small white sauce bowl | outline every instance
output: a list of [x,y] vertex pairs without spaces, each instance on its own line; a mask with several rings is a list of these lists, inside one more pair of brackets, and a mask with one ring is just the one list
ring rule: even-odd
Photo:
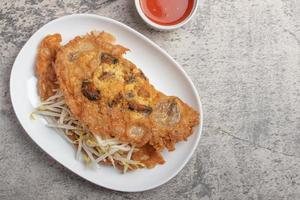
[[199,0],[194,0],[194,4],[192,9],[189,15],[184,20],[179,23],[172,25],[161,25],[154,22],[147,17],[143,11],[141,7],[140,0],[135,0],[135,4],[137,11],[140,16],[144,21],[147,24],[151,27],[157,30],[165,30],[163,31],[173,30],[177,29],[186,24],[195,14],[198,6]]

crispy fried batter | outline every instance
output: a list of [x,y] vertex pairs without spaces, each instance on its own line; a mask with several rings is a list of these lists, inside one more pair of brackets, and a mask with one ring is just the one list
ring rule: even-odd
[[92,33],[82,37],[77,37],[64,46],[60,47],[61,37],[59,34],[50,35],[44,38],[39,47],[36,66],[36,72],[38,79],[38,86],[41,99],[44,100],[53,95],[53,89],[60,88],[64,95],[65,100],[71,111],[76,118],[91,131],[104,137],[115,137],[122,141],[131,143],[139,148],[139,151],[133,153],[132,158],[143,163],[149,168],[153,168],[156,164],[163,164],[164,160],[160,153],[165,147],[169,150],[174,150],[176,142],[184,140],[192,133],[192,128],[199,123],[199,113],[180,100],[179,98],[165,95],[154,88],[140,69],[122,56],[128,49],[122,46],[113,44],[116,39],[111,35],[102,31],[102,33]]
[[155,150],[156,149],[152,146],[148,144],[145,145],[138,150],[140,151],[135,152],[133,155],[133,159],[137,161],[139,161],[146,165],[147,168],[151,168],[155,167],[156,164],[164,164],[165,162],[163,158],[159,152]]
[[41,43],[38,50],[36,65],[36,73],[38,80],[38,84],[39,94],[42,100],[45,100],[51,96],[55,93],[54,90],[58,88],[57,80],[53,64],[55,60],[57,51],[60,47],[61,38],[60,34],[52,34],[54,35],[49,35],[44,38]]
[[[110,137],[116,137],[122,141],[129,142],[134,145],[141,147],[148,143],[157,151],[160,151],[166,147],[169,150],[174,150],[175,143],[185,139],[192,134],[192,128],[199,123],[199,113],[194,110],[186,104],[176,97],[169,97],[156,90],[149,82],[140,69],[122,56],[128,49],[119,45],[113,45],[114,38],[109,34],[103,32],[99,34],[92,33],[82,37],[77,37],[62,48],[58,53],[56,63],[56,71],[61,89],[65,97],[66,101],[74,115],[95,134]],[[88,87],[84,87],[88,83]]]

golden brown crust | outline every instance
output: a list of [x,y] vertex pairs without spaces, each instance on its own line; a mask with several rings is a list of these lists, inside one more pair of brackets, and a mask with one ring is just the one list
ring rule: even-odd
[[154,147],[148,144],[147,144],[142,147],[137,152],[133,153],[132,158],[137,161],[139,161],[144,164],[145,164],[147,168],[151,168],[155,167],[156,164],[164,164],[165,162],[161,154],[157,151],[156,151]]
[[[175,149],[175,144],[180,141],[186,140],[188,136],[192,134],[193,127],[199,124],[199,113],[180,100],[179,98],[165,95],[154,88],[149,82],[141,70],[128,60],[122,57],[128,49],[120,45],[113,44],[115,38],[111,35],[105,32],[99,33],[94,32],[81,37],[76,37],[64,46],[60,47],[61,38],[59,34],[47,36],[42,42],[39,49],[37,60],[36,71],[39,81],[39,92],[42,99],[44,100],[53,94],[53,90],[59,86],[55,83],[58,79],[60,89],[63,93],[66,102],[74,116],[94,134],[99,134],[105,137],[113,137],[136,146],[141,150],[133,153],[133,159],[144,163],[148,168],[152,168],[157,164],[163,164],[164,160],[160,153],[165,147],[170,151]],[[55,59],[55,68],[51,65]]]
[[57,52],[60,47],[61,38],[61,34],[52,34],[54,35],[49,35],[44,38],[40,44],[37,55],[36,66],[36,75],[38,79],[38,86],[39,94],[42,100],[45,100],[51,96],[55,94],[54,89],[57,89],[58,87],[56,76],[53,64],[54,64]]
[[156,105],[155,110],[151,116],[154,122],[155,120],[154,126],[152,130],[152,138],[149,143],[157,150],[161,150],[165,147],[170,151],[175,150],[175,144],[180,141],[185,140],[193,133],[193,127],[199,124],[199,113],[183,102],[177,97],[167,96],[163,96],[160,100]]
[[[62,48],[58,53],[56,63],[56,70],[60,84],[60,87],[64,94],[66,101],[74,115],[95,134],[113,137],[140,147],[148,143],[154,147],[158,152],[166,148],[174,151],[176,142],[186,139],[192,132],[192,128],[199,123],[199,114],[176,97],[169,97],[156,90],[149,82],[143,73],[132,63],[121,56],[128,50],[122,46],[112,44],[112,39],[109,40],[105,38],[114,38],[107,33],[91,34],[81,37],[77,37]],[[82,91],[84,82],[89,82],[90,86],[90,91]],[[69,56],[76,54],[76,56]]]

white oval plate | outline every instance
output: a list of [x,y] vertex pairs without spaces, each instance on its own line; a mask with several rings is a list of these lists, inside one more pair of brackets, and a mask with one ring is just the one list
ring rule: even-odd
[[[103,187],[115,190],[130,192],[148,190],[159,186],[165,183],[172,178],[183,168],[190,158],[196,148],[200,138],[202,127],[202,112],[200,100],[195,87],[180,66],[162,49],[140,33],[121,23],[111,19],[95,15],[85,14],[79,14],[62,17],[48,23],[38,30],[27,42],[21,50],[16,59],[11,72],[10,85],[10,91],[12,104],[18,119],[27,133],[32,139],[38,145],[53,158],[70,170],[87,180]],[[37,94],[36,79],[34,75],[35,59],[36,54],[39,43],[45,35],[56,33],[61,33],[64,43],[78,35],[83,35],[93,30],[104,30],[116,36],[118,44],[121,44],[132,50],[126,54],[126,57],[138,66],[149,78],[151,83],[158,89],[169,95],[175,95],[179,97],[201,113],[201,121],[200,126],[195,129],[193,135],[189,137],[187,142],[181,142],[176,145],[176,150],[172,152],[162,152],[166,162],[164,165],[159,165],[152,169],[143,169],[123,174],[119,172],[111,167],[100,166],[97,168],[86,167],[82,162],[75,159],[75,154],[74,147],[71,145],[52,129],[45,127],[43,119],[33,120],[29,118],[30,114],[39,101],[39,98]]]

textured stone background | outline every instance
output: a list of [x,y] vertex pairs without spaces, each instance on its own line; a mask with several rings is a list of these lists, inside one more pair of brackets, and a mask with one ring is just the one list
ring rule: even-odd
[[[85,0],[79,1],[47,0],[1,0],[0,5],[0,175],[0,199],[153,199],[224,199],[279,200],[283,199],[300,200],[300,0],[200,0],[199,12],[187,26],[172,32],[157,32],[147,27],[136,14],[132,0]],[[203,136],[197,151],[184,169],[173,179],[166,184],[154,190],[140,193],[122,193],[107,190],[90,183],[70,172],[41,151],[24,132],[17,120],[12,109],[9,92],[9,76],[12,65],[17,54],[28,39],[39,27],[53,19],[71,13],[93,13],[113,18],[126,24],[149,37],[167,51],[178,61],[193,80],[201,96],[205,113]]]

